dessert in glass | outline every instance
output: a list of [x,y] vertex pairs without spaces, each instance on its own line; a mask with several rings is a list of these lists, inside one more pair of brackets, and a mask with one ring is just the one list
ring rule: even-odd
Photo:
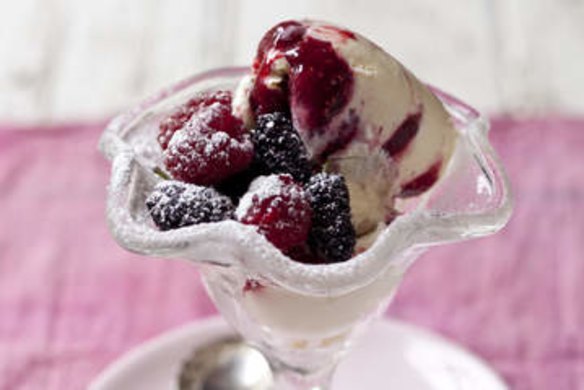
[[275,373],[275,389],[328,389],[335,367],[367,325],[385,310],[410,264],[430,246],[492,234],[504,226],[511,213],[509,189],[505,175],[487,139],[488,123],[475,109],[436,89],[426,86],[390,55],[359,34],[320,21],[282,21],[263,36],[251,68],[224,68],[196,75],[167,89],[110,123],[103,135],[100,146],[113,165],[107,203],[109,228],[121,247],[151,256],[189,260],[199,265],[206,289],[222,315],[243,337],[267,356]]

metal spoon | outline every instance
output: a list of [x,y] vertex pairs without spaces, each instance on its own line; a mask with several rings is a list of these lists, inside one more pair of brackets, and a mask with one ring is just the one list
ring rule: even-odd
[[231,337],[215,340],[208,344],[196,349],[182,367],[178,380],[179,390],[269,390],[273,384],[273,376],[267,359],[256,349],[246,344],[240,338]]

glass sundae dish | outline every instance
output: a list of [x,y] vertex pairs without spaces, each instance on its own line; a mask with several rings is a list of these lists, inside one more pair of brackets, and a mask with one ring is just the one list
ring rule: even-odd
[[503,227],[511,215],[509,188],[504,172],[487,140],[488,122],[477,111],[449,95],[420,83],[414,76],[380,48],[355,33],[322,22],[289,21],[272,28],[262,39],[252,68],[227,68],[196,75],[167,89],[111,122],[101,138],[101,149],[113,163],[107,203],[109,229],[120,245],[129,250],[151,256],[188,260],[199,265],[207,291],[223,316],[244,338],[268,357],[275,374],[275,389],[328,389],[334,368],[366,326],[385,310],[409,266],[429,247],[491,234]]

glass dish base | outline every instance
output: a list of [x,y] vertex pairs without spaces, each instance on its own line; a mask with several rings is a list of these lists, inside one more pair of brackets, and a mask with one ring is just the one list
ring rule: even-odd
[[[333,380],[333,390],[353,390],[357,389],[382,390],[400,389],[417,390],[508,390],[507,386],[484,362],[450,341],[428,331],[399,321],[385,319],[374,322],[340,365]],[[233,334],[233,330],[219,316],[186,325],[138,346],[107,367],[89,386],[89,390],[176,390],[176,379],[182,363],[195,348],[214,339]]]

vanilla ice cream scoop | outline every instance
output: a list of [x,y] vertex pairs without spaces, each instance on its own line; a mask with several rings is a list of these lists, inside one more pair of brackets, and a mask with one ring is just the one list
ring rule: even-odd
[[349,187],[354,223],[359,234],[370,231],[394,213],[393,202],[394,198],[418,195],[429,189],[443,174],[453,151],[457,134],[443,105],[426,86],[389,54],[363,36],[338,27],[320,22],[303,20],[282,22],[268,31],[260,42],[251,75],[242,81],[236,94],[234,110],[250,127],[257,115],[277,111],[289,113],[312,158],[330,170],[342,173]]

